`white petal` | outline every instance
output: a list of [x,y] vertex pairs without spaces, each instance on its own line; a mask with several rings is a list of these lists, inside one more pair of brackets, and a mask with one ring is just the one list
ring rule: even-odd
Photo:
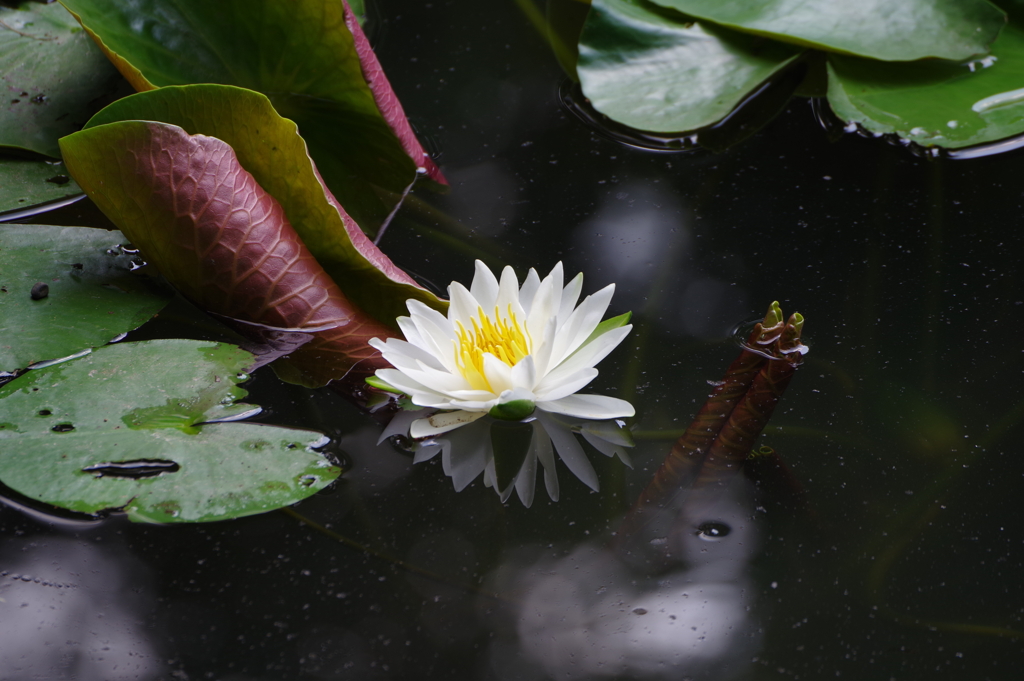
[[[502,271],[497,298],[494,304],[497,308],[501,317],[507,319],[508,311],[510,304],[514,314],[521,323],[527,318],[520,303],[519,296],[519,285],[514,270],[510,267],[505,267]],[[489,314],[493,314],[493,307],[488,308],[483,309]]]
[[533,299],[529,313],[526,317],[526,328],[534,342],[540,339],[550,320],[557,320],[557,297],[560,293],[550,276],[541,281]]
[[397,389],[413,397],[415,403],[421,406],[435,406],[419,403],[414,399],[418,396],[431,396],[435,398],[448,400],[447,397],[411,379],[399,370],[393,369],[379,369],[376,373],[377,376]]
[[456,336],[452,326],[446,317],[436,310],[415,299],[408,299],[407,304],[412,319],[418,325],[424,320],[429,320],[439,329],[446,330],[446,337],[452,340],[456,340]]
[[559,297],[563,288],[564,276],[564,269],[563,264],[560,260],[554,266],[551,271],[545,279],[550,282]]
[[410,379],[428,387],[431,391],[452,398],[454,394],[472,389],[467,380],[460,374],[455,374],[442,370],[438,370],[428,367],[422,363],[418,363],[413,367],[404,365],[396,367]]
[[556,335],[551,361],[557,364],[562,361],[584,343],[600,322],[610,303],[614,290],[614,283],[586,298],[559,329]]
[[543,424],[559,456],[573,474],[585,484],[596,492],[599,488],[599,484],[596,472],[590,462],[581,446],[569,428],[547,414],[538,413],[537,417]]
[[552,501],[559,501],[559,486],[551,440],[545,428],[539,420],[532,421],[534,431],[531,443],[531,452],[535,452],[544,469],[545,486],[549,497]]
[[420,347],[432,355],[436,356],[444,367],[451,371],[456,371],[456,366],[454,360],[454,344],[456,340],[456,336],[451,324],[443,315],[415,300],[409,300],[408,305],[412,314],[411,318],[418,331],[423,344]]
[[420,362],[438,371],[448,371],[438,359],[438,358],[420,347],[396,338],[389,338],[386,343],[371,343],[372,346],[381,351],[383,357],[395,367],[401,369],[405,367],[416,367]]
[[461,323],[466,329],[472,329],[472,319],[477,314],[480,307],[479,303],[464,286],[457,282],[453,282],[448,288],[450,301],[448,315],[452,328],[457,328],[456,322]]
[[[547,374],[538,385],[537,390],[538,394],[545,394],[544,399],[557,399],[546,394],[550,389],[569,382],[580,372],[591,368],[613,350],[628,333],[631,327],[627,326],[609,331],[581,348]],[[576,390],[581,388],[587,383],[582,383]],[[561,396],[572,393],[563,392]]]
[[524,388],[532,393],[536,384],[537,374],[533,357],[528,355],[518,362],[511,370],[511,380],[513,385],[517,388]]
[[571,395],[557,400],[541,402],[537,404],[538,409],[548,412],[581,418],[598,419],[616,418],[633,416],[635,411],[632,405],[627,401],[611,397],[599,395]]
[[543,378],[550,370],[553,366],[550,359],[552,350],[554,346],[554,339],[557,332],[557,320],[553,317],[549,318],[540,335],[533,338],[534,342],[533,351],[531,355],[534,359],[535,369],[538,376]]
[[499,400],[496,396],[488,400],[465,400],[455,399],[451,400],[450,405],[452,408],[456,408],[468,411],[481,412],[485,413],[490,411],[491,408],[498,404]]
[[480,400],[485,401],[497,399],[498,395],[489,391],[483,390],[470,390],[453,391],[447,394],[454,400]]
[[531,267],[520,289],[519,296],[520,302],[523,307],[525,313],[529,315],[535,295],[540,284],[540,279],[535,269]]
[[413,422],[410,428],[410,436],[417,439],[434,436],[445,433],[473,422],[486,415],[485,412],[454,411],[438,413],[426,418],[419,419]]
[[579,273],[565,287],[561,292],[560,304],[558,314],[558,321],[560,326],[563,325],[575,307],[582,289],[583,278],[583,274]]
[[512,368],[490,353],[484,353],[483,358],[483,373],[492,390],[497,394],[516,387],[512,381]]
[[426,349],[427,344],[415,322],[411,317],[402,316],[396,319],[406,341],[422,349]]
[[558,400],[575,393],[590,383],[599,374],[595,368],[585,368],[573,374],[564,374],[556,370],[542,381],[537,389],[537,398],[539,402],[548,402]]
[[471,294],[485,311],[489,311],[493,309],[498,295],[498,282],[494,275],[481,260],[475,260],[475,273],[470,290]]

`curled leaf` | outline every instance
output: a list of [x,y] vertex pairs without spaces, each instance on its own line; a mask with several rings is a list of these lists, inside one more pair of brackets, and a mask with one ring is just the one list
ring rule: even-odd
[[301,241],[281,207],[239,163],[232,148],[222,140],[202,135],[190,135],[178,126],[146,121],[128,121],[88,128],[61,141],[68,168],[101,209],[116,223],[181,293],[206,310],[254,325],[311,332],[332,331],[331,342],[342,362],[335,371],[345,374],[353,365],[374,357],[366,342],[370,337],[390,335],[390,331],[348,300]]

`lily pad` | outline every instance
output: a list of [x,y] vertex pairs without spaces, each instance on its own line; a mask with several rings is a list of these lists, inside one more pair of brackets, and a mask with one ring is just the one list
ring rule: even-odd
[[0,219],[3,219],[3,213],[25,209],[35,205],[61,200],[82,193],[81,189],[68,174],[62,163],[57,161],[34,160],[22,158],[0,157]]
[[858,55],[886,61],[905,61],[934,57],[959,60],[986,53],[1006,22],[1004,13],[986,0],[861,0],[854,2],[847,0],[654,0],[657,4],[738,30],[804,46]]
[[[129,241],[122,233],[81,227],[62,227],[39,225],[0,225],[0,371],[12,371],[38,361],[65,357],[91,347],[101,345],[147,321],[166,304],[172,294],[166,288],[157,286],[152,279],[130,272],[141,263],[137,256],[122,252],[117,246]],[[36,300],[31,295],[33,287],[40,283],[46,284],[49,294]]]
[[[264,95],[232,86],[206,84],[166,88],[130,96],[113,103],[90,120],[86,130],[61,142],[74,172],[90,175],[82,181],[88,189],[108,182],[98,203],[107,211],[106,203],[133,206],[137,190],[114,190],[140,180],[128,167],[112,167],[108,160],[109,149],[124,149],[124,142],[116,143],[109,139],[114,130],[101,131],[97,128],[124,121],[151,120],[179,126],[191,135],[202,134],[217,138],[230,145],[242,167],[252,174],[259,186],[281,203],[288,220],[310,252],[351,301],[379,322],[397,329],[396,318],[407,313],[405,301],[412,297],[443,312],[447,305],[418,285],[373,245],[322,185],[294,123],[278,114]],[[122,229],[131,231],[129,224],[145,224],[128,217],[124,225],[114,220]],[[91,154],[89,164],[82,165],[84,153]],[[162,271],[173,264],[158,260]],[[156,220],[156,214],[151,212],[147,219]],[[107,175],[121,178],[115,183]]]
[[956,148],[981,144],[1024,133],[1024,25],[1012,22],[1003,31],[988,57],[964,63],[934,61],[900,64],[884,64],[871,60],[833,55],[828,58],[829,77],[828,100],[834,112],[847,122],[854,122],[875,133],[894,134],[922,145]]
[[31,371],[0,388],[0,481],[31,499],[86,513],[122,508],[131,520],[146,522],[204,522],[256,514],[297,502],[331,483],[341,472],[314,449],[327,441],[320,433],[255,424],[203,422],[242,416],[254,408],[237,402],[246,392],[236,384],[248,378],[244,371],[254,357],[228,344],[176,339],[110,345],[76,360]]
[[693,20],[642,0],[594,0],[580,40],[577,68],[582,88],[594,108],[616,121],[637,129],[658,132],[683,132],[707,126],[723,118],[758,85],[787,66],[802,52],[800,48]]
[[4,65],[0,75],[0,146],[59,158],[58,138],[79,129],[100,106],[97,102],[101,95],[112,92],[120,80],[118,73],[68,11],[58,4],[47,5],[36,2],[26,2],[14,9],[0,7],[0,62]]
[[[275,0],[219,0],[215,3],[178,0],[63,0],[136,89],[141,91],[171,85],[217,83],[239,86],[266,94],[280,113],[296,122],[309,145],[310,152],[330,189],[363,228],[373,232],[390,210],[378,197],[375,186],[400,195],[415,178],[417,165],[434,165],[421,150],[415,163],[378,105],[376,96],[365,78],[355,38],[346,25],[345,3],[316,0],[292,0],[284,4]],[[409,127],[398,106],[399,126]],[[390,93],[386,79],[376,79]]]

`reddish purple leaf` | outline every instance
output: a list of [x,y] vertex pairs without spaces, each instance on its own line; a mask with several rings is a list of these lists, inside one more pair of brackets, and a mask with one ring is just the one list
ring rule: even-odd
[[422,147],[411,127],[400,103],[384,73],[380,64],[354,13],[345,1],[345,23],[352,34],[363,74],[380,112],[408,155],[412,158],[418,168],[424,168],[428,178],[444,185],[448,184],[438,167]]
[[281,330],[310,332],[310,340],[293,353],[296,371],[305,376],[314,369],[319,379],[341,378],[356,365],[367,373],[385,364],[367,344],[368,338],[393,336],[392,332],[351,303],[311,254],[292,227],[279,203],[240,165],[230,145],[216,138],[189,134],[177,126],[153,122],[129,121],[91,128],[62,141],[68,168],[95,202],[183,295],[212,313],[242,322],[239,329],[270,327]]

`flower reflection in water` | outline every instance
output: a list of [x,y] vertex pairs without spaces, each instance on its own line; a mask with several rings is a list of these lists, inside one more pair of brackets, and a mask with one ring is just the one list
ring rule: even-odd
[[[533,503],[538,464],[543,470],[545,488],[550,498],[557,501],[559,497],[559,483],[555,466],[555,453],[573,474],[592,489],[599,489],[597,475],[575,433],[579,435],[598,451],[609,457],[618,456],[623,463],[632,466],[626,449],[633,446],[631,434],[620,420],[589,420],[538,411],[524,420],[512,422],[487,415],[442,435],[424,439],[416,444],[414,463],[424,462],[440,454],[444,473],[451,477],[456,491],[461,491],[482,473],[484,484],[495,489],[503,502],[508,499],[514,488],[524,506],[530,507]],[[381,440],[397,435],[407,435],[411,424],[420,419],[428,418],[434,409],[398,412],[382,433]]]

